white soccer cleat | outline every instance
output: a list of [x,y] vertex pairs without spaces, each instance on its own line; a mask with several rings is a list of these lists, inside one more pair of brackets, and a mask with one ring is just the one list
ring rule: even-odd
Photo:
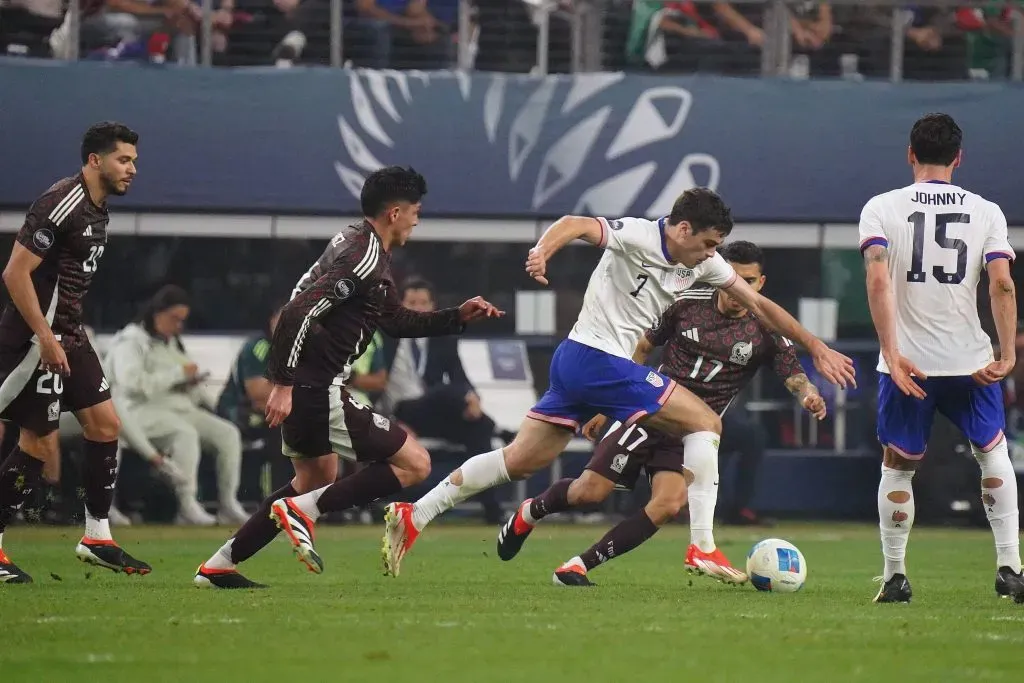
[[270,517],[286,535],[289,540],[298,559],[306,565],[310,572],[318,574],[323,573],[323,561],[314,549],[314,522],[293,503],[291,498],[284,498],[274,502],[271,507]]
[[385,509],[385,531],[382,543],[382,555],[384,574],[395,578],[399,575],[401,562],[405,555],[411,548],[419,534],[412,521],[413,509],[413,503],[390,503]]

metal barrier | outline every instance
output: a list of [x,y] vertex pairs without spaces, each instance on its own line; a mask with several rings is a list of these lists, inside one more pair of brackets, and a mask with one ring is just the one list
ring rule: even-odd
[[[730,34],[722,42],[741,45],[745,40],[722,19],[721,5],[727,5],[757,28],[756,38],[750,41],[751,52],[761,65],[747,75],[807,77],[808,57],[812,62],[816,51],[794,46],[794,31],[809,6],[820,13],[825,7],[837,28],[842,28],[833,17],[857,15],[870,16],[873,45],[887,52],[888,68],[873,76],[899,82],[909,77],[927,78],[929,73],[907,75],[907,53],[922,51],[938,60],[961,58],[947,54],[945,40],[965,45],[965,61],[987,51],[1003,73],[997,74],[972,64],[955,67],[966,78],[1002,77],[1017,81],[1024,79],[1024,9],[1008,4],[1003,15],[993,15],[990,0],[834,0],[823,4],[780,0],[749,0],[731,3],[695,0],[689,17],[681,12],[685,3],[657,0],[459,0],[457,13],[436,22],[437,31],[417,35],[413,29],[362,15],[353,0],[302,0],[293,4],[305,13],[306,34],[299,43],[315,45],[301,62],[343,67],[348,65],[370,67],[480,69],[541,74],[558,71],[618,70],[638,65],[621,65],[624,50],[609,34],[644,34],[639,8],[666,5],[665,18],[708,22]],[[225,0],[198,0],[202,15],[194,31],[186,31],[174,45],[189,54],[176,56],[180,64],[216,65],[273,64],[274,41],[280,41],[281,13],[270,8],[254,25],[250,16],[225,10]],[[59,58],[73,60],[94,56],[81,50],[83,20],[92,23],[97,15],[96,0],[75,0],[69,3],[64,24],[53,33],[60,33]],[[221,59],[222,43],[234,41],[239,24],[247,20],[246,40],[269,41],[265,52],[240,63]],[[864,49],[854,36],[835,33],[826,39],[830,49],[835,48],[843,64],[838,75],[857,78],[857,57]],[[395,35],[411,44],[407,58],[398,60],[390,50],[377,54],[362,41],[391,41]],[[13,12],[39,12],[35,8],[52,0],[0,0],[0,23]],[[928,25],[919,25],[923,13],[933,13]],[[264,23],[269,27],[265,36],[259,34]],[[428,59],[419,52],[437,53]],[[13,55],[32,51],[9,50]],[[83,14],[84,2],[91,8]]]

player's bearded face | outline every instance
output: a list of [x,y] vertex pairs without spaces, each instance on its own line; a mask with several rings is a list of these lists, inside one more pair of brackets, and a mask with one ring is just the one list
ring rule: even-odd
[[99,158],[99,166],[100,176],[107,192],[113,195],[120,196],[125,194],[133,180],[136,173],[135,163],[137,155],[135,146],[124,143],[119,143],[114,151]]

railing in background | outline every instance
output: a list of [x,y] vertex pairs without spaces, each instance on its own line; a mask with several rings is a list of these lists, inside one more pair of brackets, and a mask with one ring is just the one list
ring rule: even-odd
[[[457,13],[447,16],[430,39],[406,35],[404,47],[389,47],[394,35],[407,32],[357,15],[354,0],[280,0],[279,6],[297,5],[306,32],[297,43],[299,53],[309,43],[301,62],[334,66],[479,69],[542,74],[559,71],[621,70],[638,66],[624,63],[624,44],[632,27],[634,36],[644,31],[630,24],[637,17],[634,2],[653,3],[645,0],[459,0]],[[937,23],[951,41],[966,45],[964,59],[991,52],[1002,74],[993,75],[973,64],[955,68],[967,78],[1005,77],[1018,82],[1024,78],[1024,9],[1008,1],[998,30],[987,24],[997,3],[985,0],[835,0],[825,3],[835,15],[876,11],[871,35],[877,49],[887,51],[887,67],[872,75],[895,81],[929,76],[907,73],[907,52],[920,52],[907,35],[924,27],[912,23],[920,12],[939,11]],[[279,41],[283,15],[272,12],[254,18],[241,12],[228,13],[231,28],[225,30],[222,0],[197,0],[195,36],[183,35],[172,45],[182,53],[175,62],[207,66],[281,63],[273,44],[237,63],[220,58],[224,41]],[[807,77],[808,50],[795,49],[792,25],[793,11],[822,4],[781,0],[748,0],[730,3],[755,23],[760,36],[751,45],[763,76]],[[60,59],[97,58],[92,50],[82,51],[83,25],[95,32],[97,0],[70,1],[63,23],[50,36],[36,37],[44,52],[49,44]],[[858,78],[857,61],[864,47],[852,36],[835,34],[825,42],[836,42],[843,63],[838,75]],[[52,5],[61,0],[0,0],[0,35],[17,12],[39,18],[40,7]],[[705,18],[721,28],[712,13],[712,0],[694,0]],[[37,54],[36,50],[22,46],[9,49],[9,54]],[[143,45],[140,57],[153,47]],[[973,17],[971,11],[990,13]]]

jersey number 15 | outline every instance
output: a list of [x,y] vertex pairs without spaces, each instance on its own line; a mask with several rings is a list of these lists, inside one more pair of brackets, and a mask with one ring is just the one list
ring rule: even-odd
[[[963,213],[943,213],[934,216],[934,225],[933,236],[935,243],[943,249],[955,250],[957,254],[956,269],[953,273],[948,272],[942,267],[937,265],[932,267],[932,276],[941,284],[960,284],[966,276],[967,254],[967,245],[963,240],[946,237],[947,226],[951,224],[970,224],[970,215]],[[927,215],[923,212],[915,212],[908,217],[908,221],[912,224],[914,237],[911,267],[906,276],[908,282],[917,283],[926,282],[927,275],[924,269],[923,260]]]

